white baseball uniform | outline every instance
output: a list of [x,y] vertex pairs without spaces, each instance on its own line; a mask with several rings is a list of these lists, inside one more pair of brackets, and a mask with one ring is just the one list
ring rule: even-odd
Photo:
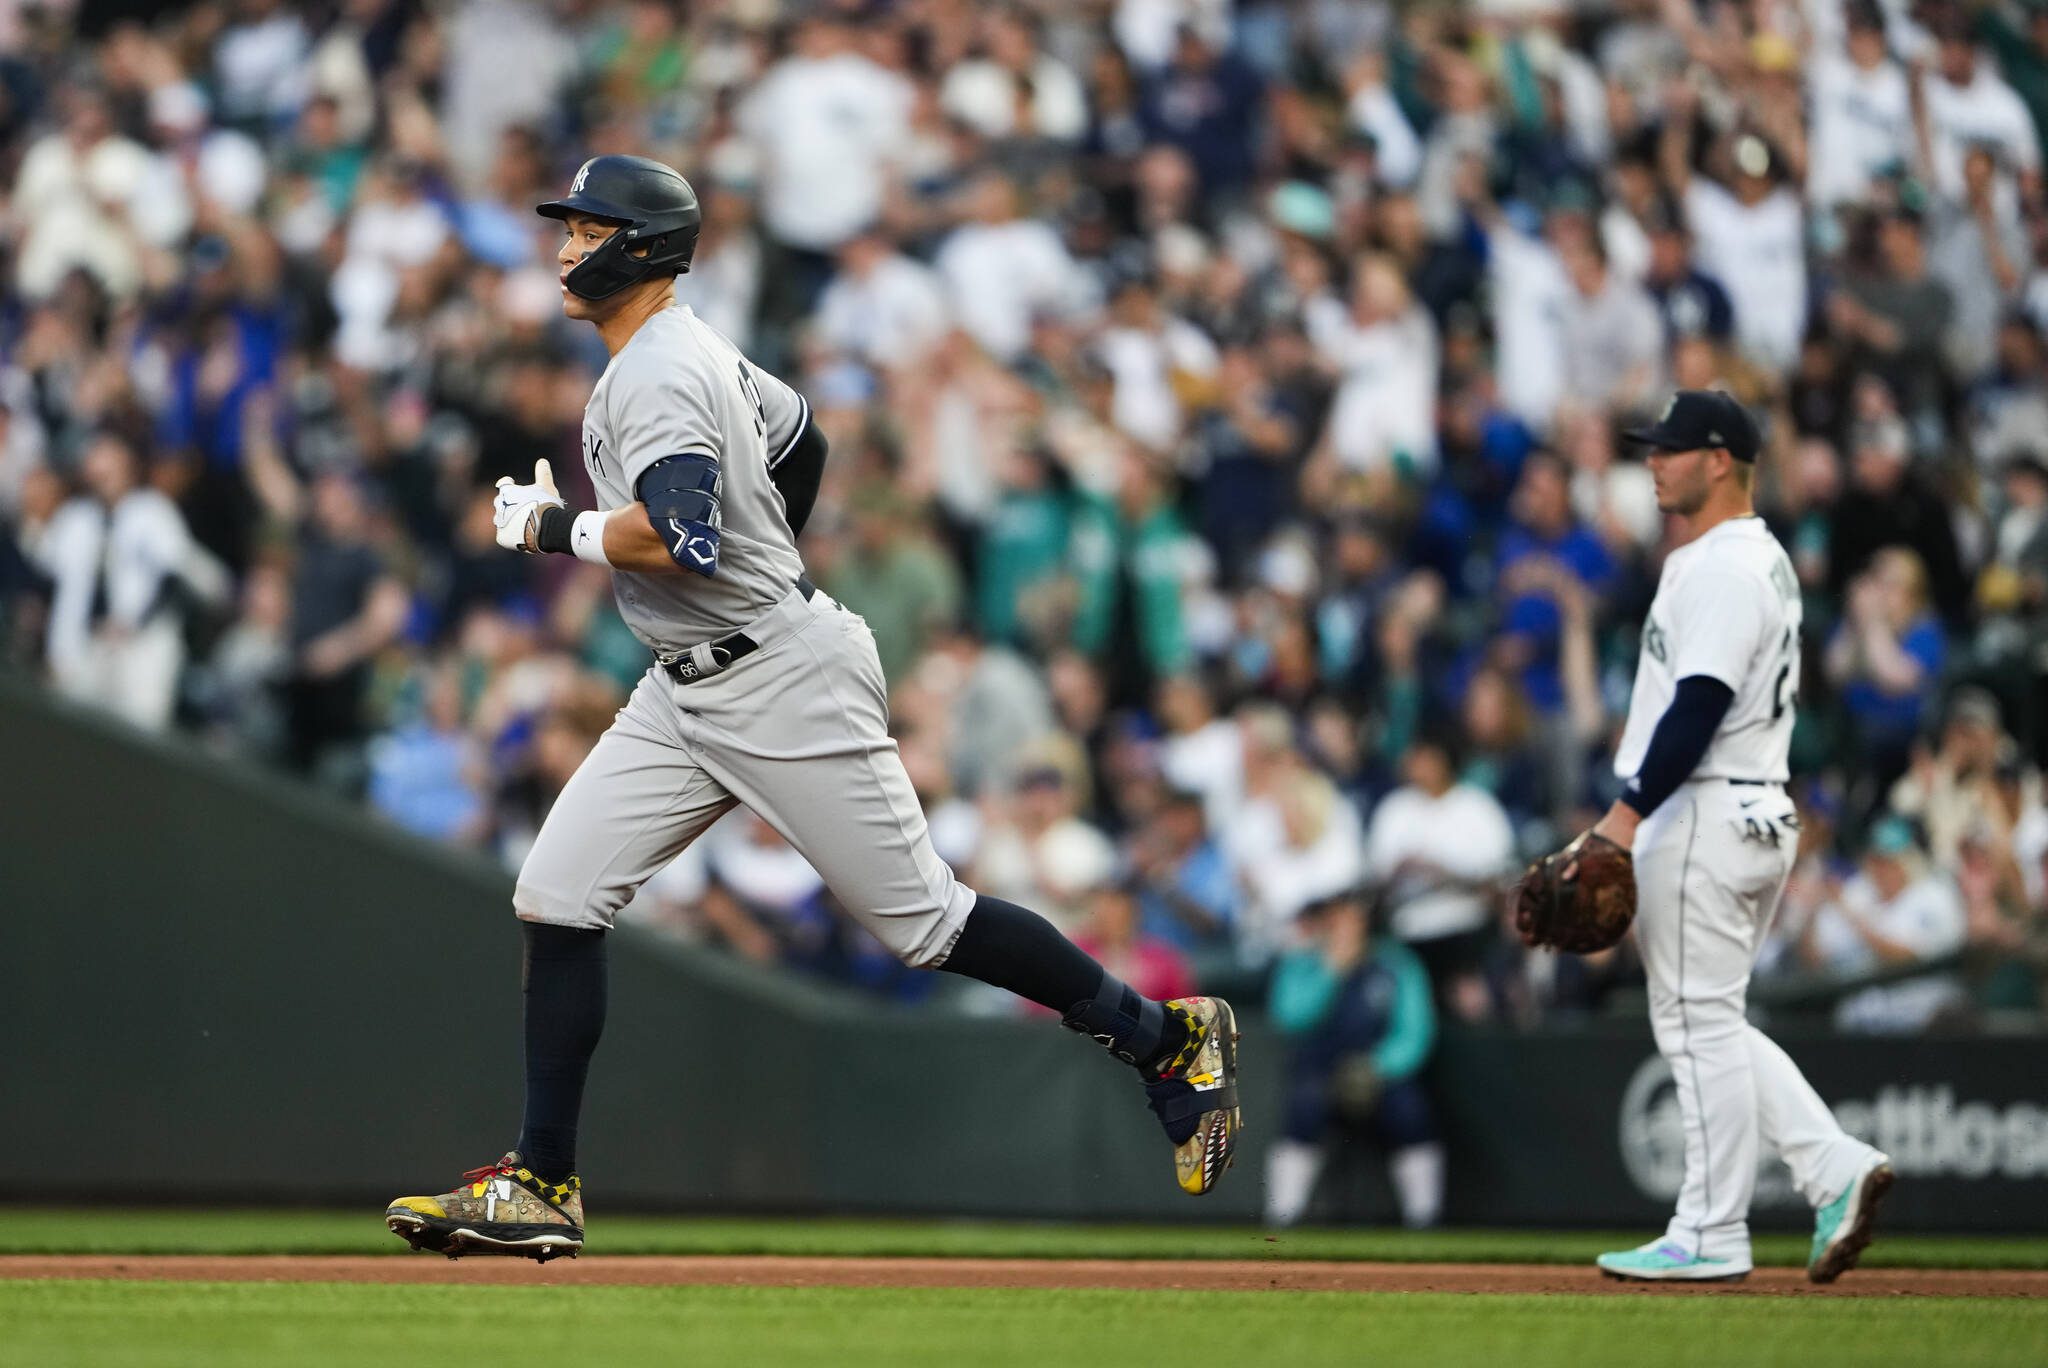
[[[665,457],[695,453],[718,462],[719,540],[715,575],[614,573],[615,594],[625,623],[663,660],[682,658],[687,682],[656,664],[559,795],[521,871],[513,900],[520,918],[604,930],[642,884],[736,803],[746,803],[809,861],[847,911],[908,964],[941,963],[975,902],[933,850],[921,808],[888,731],[887,693],[871,633],[861,618],[808,585],[769,470],[801,432],[807,414],[800,396],[758,368],[686,306],[673,306],[650,319],[612,359],[585,408],[583,451],[601,510],[631,505],[640,475]],[[740,630],[759,647],[722,667],[705,644]]]
[[1725,520],[1668,557],[1645,627],[1628,720],[1614,765],[1618,778],[1634,779],[1680,680],[1702,674],[1724,683],[1735,697],[1693,775],[1640,824],[1634,845],[1640,899],[1635,932],[1648,979],[1651,1019],[1658,1047],[1673,1069],[1685,1132],[1685,1176],[1666,1238],[1709,1258],[1751,1262],[1747,1218],[1762,1140],[1782,1155],[1801,1194],[1818,1207],[1840,1195],[1872,1151],[1845,1133],[1787,1055],[1745,1019],[1746,993],[1752,966],[1797,853],[1797,816],[1784,787],[1800,662],[1801,601],[1789,557],[1759,518]]

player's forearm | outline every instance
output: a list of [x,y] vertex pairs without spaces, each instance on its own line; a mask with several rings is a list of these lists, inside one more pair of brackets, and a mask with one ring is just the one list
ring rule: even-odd
[[664,540],[655,532],[644,504],[637,502],[605,515],[602,538],[605,557],[614,569],[641,574],[681,574],[685,571],[672,556]]
[[539,551],[568,554],[619,571],[644,574],[681,574],[683,568],[673,559],[665,542],[655,531],[643,503],[636,502],[619,509],[572,514],[566,509],[544,510],[538,540]]

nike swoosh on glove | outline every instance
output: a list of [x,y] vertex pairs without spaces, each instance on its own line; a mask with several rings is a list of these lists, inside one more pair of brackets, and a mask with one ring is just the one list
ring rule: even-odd
[[493,508],[496,541],[502,548],[534,554],[539,552],[538,537],[542,511],[549,506],[567,507],[556,487],[550,464],[545,458],[535,462],[534,483],[525,485],[514,484],[509,476],[499,478]]

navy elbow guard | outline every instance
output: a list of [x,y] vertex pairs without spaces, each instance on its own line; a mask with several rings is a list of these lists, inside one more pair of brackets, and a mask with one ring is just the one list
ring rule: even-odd
[[672,559],[682,568],[710,577],[716,573],[720,533],[720,467],[717,458],[703,453],[687,453],[664,458],[648,468],[638,482],[638,492],[654,530],[661,536]]

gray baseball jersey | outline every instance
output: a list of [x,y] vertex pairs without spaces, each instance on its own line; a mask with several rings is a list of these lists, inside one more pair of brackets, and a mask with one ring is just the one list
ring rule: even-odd
[[623,620],[640,639],[662,653],[740,629],[779,602],[802,569],[770,471],[800,435],[809,411],[792,387],[749,362],[728,340],[680,304],[650,318],[610,362],[585,407],[582,453],[601,509],[612,510],[635,503],[639,479],[651,465],[670,456],[697,452],[719,461],[720,546],[715,576],[614,572],[614,590]]
[[614,573],[618,606],[633,631],[659,653],[675,652],[744,629],[758,648],[727,667],[684,682],[653,668],[558,797],[522,867],[513,898],[518,915],[532,921],[606,929],[643,883],[737,802],[748,805],[805,856],[851,915],[908,964],[942,962],[976,898],[934,851],[923,813],[890,733],[887,687],[867,624],[824,594],[797,588],[801,566],[770,471],[793,447],[809,415],[801,396],[749,362],[717,331],[679,305],[650,318],[612,360],[586,407],[583,454],[602,509],[631,505],[640,475],[662,458],[696,452],[719,460],[721,543],[715,575]]

